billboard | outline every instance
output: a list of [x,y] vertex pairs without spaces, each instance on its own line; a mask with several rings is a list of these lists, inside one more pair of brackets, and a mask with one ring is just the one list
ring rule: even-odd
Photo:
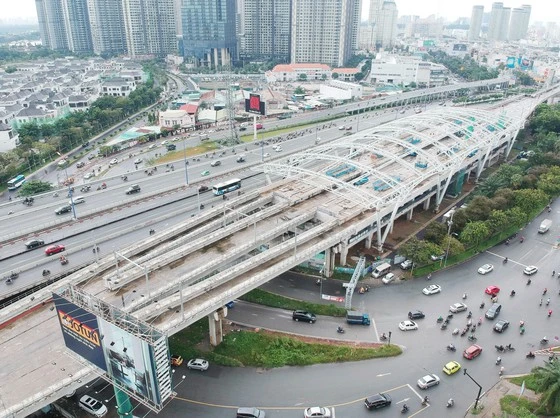
[[519,57],[518,60],[518,65],[521,70],[531,70],[533,67],[533,61],[527,58],[523,57]]
[[459,43],[455,44],[453,44],[452,50],[456,52],[467,52],[468,48],[467,44]]
[[[162,351],[154,345],[94,313],[79,306],[68,298],[53,293],[53,298],[62,333],[66,347],[106,373],[107,379],[146,405],[158,407],[165,401],[167,390],[161,390],[163,386],[170,385],[170,372],[168,355],[162,360],[161,355],[156,362],[155,350]],[[165,375],[165,371],[158,374],[155,369],[160,370],[167,368],[167,378],[158,380],[158,376]],[[167,350],[167,339],[162,335],[165,344],[162,350]]]
[[264,115],[266,114],[265,109],[265,102],[261,101],[260,95],[251,93],[249,99],[245,99],[245,111],[249,113]]
[[506,61],[506,67],[512,69],[515,67],[516,58],[514,57],[508,57]]

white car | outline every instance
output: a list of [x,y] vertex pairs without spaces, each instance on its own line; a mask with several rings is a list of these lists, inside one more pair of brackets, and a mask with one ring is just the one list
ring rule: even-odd
[[282,148],[279,146],[277,146],[277,147],[273,149],[277,152],[282,152]]
[[399,323],[399,329],[403,331],[414,330],[418,330],[418,325],[413,321],[407,320]]
[[329,408],[323,407],[311,407],[304,410],[304,417],[307,418],[330,418],[331,416],[331,412]]
[[103,417],[108,411],[107,407],[101,402],[93,398],[88,395],[85,395],[80,398],[79,403],[79,407],[87,412],[92,414],[98,417]]
[[86,180],[91,178],[95,175],[93,173],[89,172],[84,175],[84,179],[86,179]]
[[264,153],[263,157],[266,158],[270,157],[270,153]]
[[206,360],[198,358],[194,359],[190,359],[186,366],[190,369],[194,369],[204,371],[208,369],[209,367],[209,362]]
[[538,272],[538,267],[534,266],[526,266],[524,270],[523,271],[524,274],[528,275],[532,275]]
[[110,165],[114,165],[118,164],[118,160],[119,159],[115,158],[110,161]]
[[143,162],[143,159],[141,158],[137,158],[136,160],[135,158],[134,164],[139,164]]
[[147,148],[149,149],[153,149],[157,147],[157,145],[156,144],[152,144]]
[[165,146],[168,142],[169,141],[165,140],[161,142],[160,145],[161,146]]
[[493,265],[489,264],[485,264],[478,269],[478,273],[484,275],[492,271],[493,271],[494,267]]
[[440,381],[440,379],[437,375],[433,374],[429,374],[417,380],[417,385],[422,389],[427,389],[432,386],[439,385]]
[[345,130],[345,126],[343,125],[339,127],[338,130]]
[[450,312],[455,313],[456,313],[468,310],[467,309],[467,305],[463,303],[456,303],[452,305],[451,305],[449,309]]
[[382,282],[385,284],[387,284],[391,282],[396,278],[395,274],[391,273],[389,273],[384,276],[386,277],[383,277]]
[[437,285],[438,284],[433,284],[423,289],[422,292],[425,295],[430,295],[434,294],[442,292],[441,291],[441,286]]

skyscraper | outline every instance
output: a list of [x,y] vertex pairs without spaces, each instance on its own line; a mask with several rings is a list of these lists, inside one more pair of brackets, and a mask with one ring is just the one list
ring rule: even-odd
[[473,6],[470,23],[468,38],[470,40],[479,40],[480,36],[482,25],[484,10],[484,6],[480,5]]
[[524,9],[520,8],[512,8],[511,12],[508,35],[508,40],[513,41],[520,40],[523,36],[522,34],[524,29],[524,25],[526,20],[526,13]]
[[127,49],[126,42],[122,6],[121,1],[109,0],[88,0],[88,9],[90,26],[94,53],[100,55],[117,55],[125,53]]
[[89,53],[93,52],[93,48],[90,28],[89,17],[87,6],[87,0],[62,0],[62,8],[67,37],[68,49],[73,52],[78,53]]
[[183,0],[182,13],[183,47],[185,58],[193,60],[197,63],[214,68],[221,66],[229,66],[237,56],[236,25],[236,6],[233,0],[226,1],[220,0]]
[[47,48],[55,50],[68,50],[68,41],[66,29],[64,22],[63,10],[62,5],[62,0],[35,0],[39,24],[40,34],[43,45]]
[[504,8],[502,2],[497,2],[492,4],[492,8],[490,18],[490,22],[488,32],[488,39],[496,41],[503,41],[507,40],[509,29],[509,22],[510,18],[511,10],[510,8]]
[[392,0],[385,0],[382,5],[377,24],[376,37],[376,43],[378,47],[388,48],[393,46],[396,39],[396,34],[398,13],[396,3]]
[[240,19],[238,36],[240,37],[240,58],[245,59],[254,59],[273,60],[283,62],[289,62],[290,44],[290,34],[291,0],[245,0],[240,3],[241,8],[238,12]]
[[145,55],[150,55],[163,56],[172,53],[176,53],[177,48],[176,29],[174,11],[174,0],[122,0],[124,24],[128,54],[132,56]]
[[321,63],[333,66],[343,66],[357,49],[357,40],[361,9],[361,0],[292,0],[291,35],[291,42],[290,55],[292,63]]

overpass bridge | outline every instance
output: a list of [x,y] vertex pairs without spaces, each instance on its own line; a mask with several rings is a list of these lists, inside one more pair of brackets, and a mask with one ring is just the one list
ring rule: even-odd
[[12,321],[0,334],[3,356],[0,378],[15,385],[1,385],[0,394],[4,407],[0,416],[25,416],[96,377],[93,370],[67,355],[52,311],[51,292],[71,285],[107,303],[117,306],[171,335],[204,317],[209,317],[214,341],[219,342],[221,315],[214,315],[223,305],[321,252],[325,252],[325,274],[331,274],[337,254],[341,264],[345,264],[349,248],[362,240],[381,248],[397,217],[406,216],[411,219],[415,207],[438,207],[450,185],[461,178],[477,180],[483,169],[509,153],[519,129],[541,99],[508,104],[496,111],[485,111],[468,108],[441,108],[363,131],[293,156],[287,161],[267,163],[262,167],[267,174],[283,175],[283,179],[260,190],[241,194],[166,231],[147,238],[128,248],[108,256],[53,285],[0,311],[0,324]]

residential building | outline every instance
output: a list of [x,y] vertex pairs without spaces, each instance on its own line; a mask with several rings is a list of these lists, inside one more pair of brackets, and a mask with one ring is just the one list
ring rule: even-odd
[[509,25],[508,40],[513,41],[517,41],[525,38],[527,34],[528,26],[531,10],[531,5],[524,5],[520,8],[513,8],[511,11],[511,15]]
[[490,22],[488,30],[488,39],[494,41],[503,41],[507,40],[509,29],[509,24],[511,9],[503,7],[503,3],[499,2],[492,3],[492,8],[490,18]]
[[164,56],[177,51],[177,43],[174,10],[174,0],[122,0],[123,16],[127,47],[128,54],[132,56],[143,56],[147,55]]
[[238,32],[240,49],[239,54],[241,60],[271,60],[283,62],[289,62],[290,46],[290,32],[291,0],[244,0],[239,4],[242,9],[238,10],[239,20]]
[[290,59],[292,63],[322,63],[334,66],[343,66],[357,49],[361,6],[360,0],[342,0],[338,1],[326,0],[292,0],[291,37]]
[[337,79],[337,80],[344,81],[354,81],[355,79],[355,75],[360,72],[358,68],[354,68],[350,67],[352,68],[333,68],[332,70],[333,78],[334,80],[334,74],[336,73],[338,78]]
[[18,142],[18,135],[13,131],[12,127],[4,123],[0,122],[0,152],[6,152],[11,150],[15,148]]
[[480,39],[480,35],[481,31],[484,12],[484,6],[480,5],[473,6],[470,22],[468,38],[470,40],[476,40]]
[[47,48],[54,50],[68,50],[68,39],[66,29],[64,22],[64,17],[62,4],[62,0],[35,0],[38,18],[40,34],[43,45]]
[[228,1],[216,0],[183,0],[182,11],[182,21],[183,33],[182,37],[183,53],[187,62],[212,68],[225,67],[231,65],[233,61],[237,59],[236,21],[235,4],[233,0]]
[[88,8],[87,7],[87,0],[62,0],[62,8],[67,37],[68,49],[73,52],[78,53],[89,53],[93,52],[93,47],[90,28]]
[[123,16],[122,5],[121,1],[109,0],[88,0],[88,10],[91,33],[94,53],[100,55],[120,55],[126,53],[127,49]]
[[159,113],[159,123],[161,128],[173,129],[175,127],[185,128],[194,127],[196,122],[195,115],[190,115],[187,111],[178,109],[180,110],[169,110],[163,111]]
[[134,89],[130,86],[128,81],[123,78],[115,78],[106,80],[102,83],[101,88],[101,94],[104,95],[123,97],[127,97]]

